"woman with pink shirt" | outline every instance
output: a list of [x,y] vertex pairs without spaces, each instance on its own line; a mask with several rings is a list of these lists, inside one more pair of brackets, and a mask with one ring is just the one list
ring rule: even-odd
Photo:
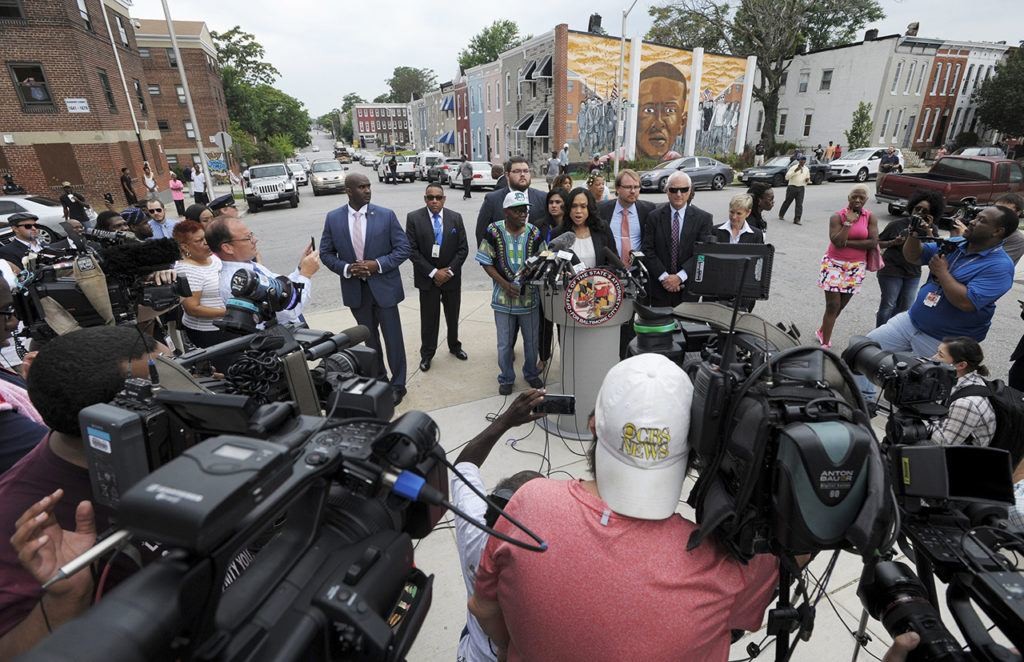
[[857,184],[849,191],[847,207],[832,215],[829,224],[829,234],[830,240],[826,254],[822,259],[819,286],[825,293],[825,310],[820,328],[814,334],[823,348],[831,348],[831,337],[835,322],[854,294],[858,293],[867,271],[867,252],[876,246],[878,241],[877,221],[874,215],[864,207],[869,196],[868,186]]
[[184,217],[185,212],[184,199],[184,185],[182,181],[178,179],[173,170],[170,173],[170,177],[169,186],[176,209],[177,213],[179,217]]

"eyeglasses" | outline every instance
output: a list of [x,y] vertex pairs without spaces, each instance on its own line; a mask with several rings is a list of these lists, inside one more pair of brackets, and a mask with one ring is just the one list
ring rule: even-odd
[[33,229],[37,227],[36,223],[21,223],[14,227],[19,227],[24,228]]
[[16,315],[13,304],[0,310],[0,316],[8,317],[8,318],[17,316]]
[[518,206],[516,207],[506,208],[505,212],[511,212],[509,213],[517,214],[526,215],[529,210],[528,206]]
[[671,194],[676,194],[687,193],[690,191],[690,187],[670,187],[666,190]]
[[424,198],[427,201],[440,201],[445,199],[447,197],[444,195],[425,195]]
[[255,244],[255,238],[254,233],[251,232],[245,236],[241,238],[234,238],[229,241],[231,242],[247,241]]

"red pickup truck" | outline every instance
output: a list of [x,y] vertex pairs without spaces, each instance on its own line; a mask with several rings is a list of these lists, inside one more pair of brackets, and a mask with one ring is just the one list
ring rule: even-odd
[[991,202],[1008,192],[1024,193],[1024,173],[1020,164],[1015,161],[992,157],[947,156],[936,161],[929,172],[922,174],[891,174],[886,176],[876,192],[876,201],[888,203],[888,213],[898,216],[906,212],[907,202],[914,191],[922,188],[936,190],[942,194],[946,204],[946,213],[950,214],[956,209],[963,198],[974,198],[979,205]]

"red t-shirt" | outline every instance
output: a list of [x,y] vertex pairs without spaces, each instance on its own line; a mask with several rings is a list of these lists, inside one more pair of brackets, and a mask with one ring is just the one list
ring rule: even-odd
[[[53,511],[57,520],[64,530],[75,531],[75,511],[79,502],[92,499],[88,470],[65,461],[52,452],[47,437],[0,478],[0,635],[5,634],[25,618],[35,606],[42,594],[40,583],[22,567],[10,542],[15,530],[15,523],[29,507],[58,488],[63,488],[65,494]],[[97,531],[102,532],[108,527],[108,511],[96,507]]]
[[[613,514],[605,503],[574,481],[536,479],[519,488],[506,510],[548,543],[548,551],[541,553],[526,551],[492,537],[484,550],[477,573],[476,596],[499,603],[510,634],[509,661],[586,659],[590,662],[632,660],[727,660],[731,629],[758,630],[777,583],[777,562],[773,556],[758,556],[745,566],[707,542],[689,553],[685,546],[696,525],[677,515],[658,521],[641,520]],[[495,528],[517,539],[528,539],[502,517]]]

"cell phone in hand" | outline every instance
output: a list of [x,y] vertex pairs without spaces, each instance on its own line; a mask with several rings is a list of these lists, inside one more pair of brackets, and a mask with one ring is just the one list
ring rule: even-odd
[[312,236],[311,237],[310,248],[311,252],[316,250],[315,241],[314,237]]
[[537,413],[568,415],[575,415],[575,396],[571,394],[545,394],[541,403],[534,407],[533,411]]

